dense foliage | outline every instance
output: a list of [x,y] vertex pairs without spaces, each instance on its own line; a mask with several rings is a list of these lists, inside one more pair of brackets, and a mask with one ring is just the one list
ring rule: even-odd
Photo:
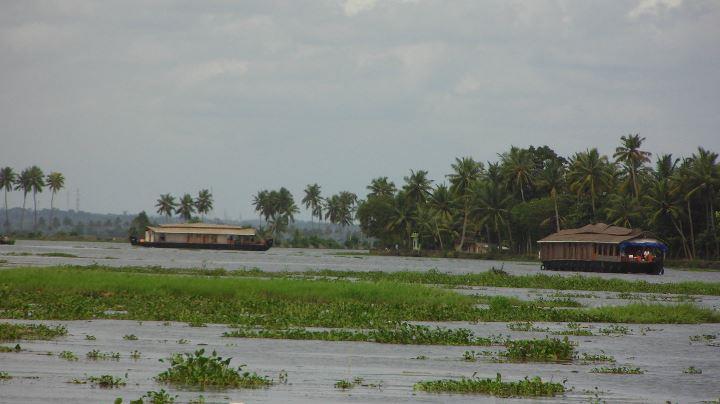
[[469,157],[457,158],[444,182],[434,183],[424,170],[411,170],[400,188],[386,177],[377,177],[370,182],[365,199],[350,198],[343,202],[342,193],[327,199],[321,198],[318,184],[308,185],[303,203],[319,219],[323,209],[329,210],[325,217],[333,223],[346,224],[356,219],[365,235],[374,238],[378,247],[410,249],[412,234],[417,233],[423,249],[462,251],[475,242],[487,243],[498,250],[526,254],[535,253],[537,240],[559,229],[577,227],[596,222],[604,222],[626,227],[638,227],[650,231],[670,245],[671,257],[717,259],[720,255],[720,239],[716,224],[720,217],[717,207],[720,188],[720,166],[717,153],[700,148],[689,157],[676,158],[669,154],[660,155],[652,162],[651,153],[642,149],[644,138],[637,135],[622,136],[612,157],[604,156],[595,147],[564,158],[547,146],[522,148],[514,147],[500,155],[497,162],[479,162]]

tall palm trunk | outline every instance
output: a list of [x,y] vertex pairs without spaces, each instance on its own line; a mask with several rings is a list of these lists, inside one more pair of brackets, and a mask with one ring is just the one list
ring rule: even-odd
[[560,230],[559,212],[557,198],[557,193],[553,191],[553,197],[555,213],[556,225],[556,231],[559,232]]
[[681,228],[673,217],[671,217],[671,221],[676,230],[680,236],[682,241],[683,245],[684,252],[687,259],[694,259],[694,255],[691,252],[689,247],[688,246],[687,240]]
[[462,251],[464,243],[466,229],[468,218],[468,200],[466,195],[465,199],[464,208],[464,216],[462,230],[461,238],[460,243],[457,250]]
[[690,198],[686,198],[688,211],[688,217],[690,232],[690,244],[693,258],[696,254],[694,231],[692,213],[691,207]]
[[7,191],[7,188],[6,188],[4,193],[5,205],[5,214],[6,218],[5,222],[5,226],[8,230],[10,227],[8,210]]
[[33,191],[33,198],[34,210],[33,225],[33,229],[36,230],[37,230],[37,212],[36,195],[36,191]]
[[435,220],[435,224],[436,232],[438,239],[438,241],[440,245],[441,251],[444,251],[444,249],[441,235],[439,230],[439,226],[438,225],[437,220]]
[[26,208],[26,198],[27,194],[24,194],[23,205],[21,213],[20,227],[20,231],[23,231],[24,229],[24,216]]
[[51,195],[51,207],[50,216],[48,224],[48,228],[51,229],[52,229],[52,224],[54,205],[54,198],[55,192],[52,192]]

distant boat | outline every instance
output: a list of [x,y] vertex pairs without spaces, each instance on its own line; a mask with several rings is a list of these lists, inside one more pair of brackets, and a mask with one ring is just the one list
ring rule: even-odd
[[13,245],[15,244],[15,240],[9,237],[10,236],[2,235],[4,236],[0,236],[0,245]]
[[660,275],[664,273],[663,262],[668,249],[663,243],[652,237],[652,235],[640,229],[632,229],[599,223],[575,229],[566,229],[550,235],[538,241],[540,248],[541,269],[556,270],[607,272],[646,273]]
[[273,239],[262,239],[258,237],[255,228],[224,225],[200,223],[185,223],[183,224],[169,224],[147,227],[143,238],[130,237],[130,243],[135,246],[147,247],[172,248],[227,250],[267,251],[273,244]]

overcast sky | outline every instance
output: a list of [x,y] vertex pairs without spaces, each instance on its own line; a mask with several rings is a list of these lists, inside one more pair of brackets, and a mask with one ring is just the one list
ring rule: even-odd
[[[111,1],[6,1],[0,2],[0,165],[20,169],[33,164],[65,174],[73,208],[75,188],[81,189],[81,209],[96,212],[151,211],[160,192],[178,194],[212,188],[216,201],[215,216],[254,218],[250,197],[259,189],[287,186],[300,201],[305,184],[318,182],[326,195],[347,189],[363,196],[371,178],[385,174],[399,184],[410,169],[426,169],[437,183],[442,181],[456,155],[491,161],[512,145],[548,145],[565,155],[593,146],[611,154],[621,135],[638,132],[647,138],[646,150],[688,155],[700,145],[720,152],[720,2],[714,0],[554,1],[403,0]],[[13,193],[10,206],[21,204],[20,192]],[[58,208],[67,208],[65,193],[58,196]],[[49,193],[40,198],[41,207],[49,206]]]

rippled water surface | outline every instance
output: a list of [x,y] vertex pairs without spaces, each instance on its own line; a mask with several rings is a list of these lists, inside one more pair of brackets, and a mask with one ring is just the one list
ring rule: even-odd
[[[603,402],[703,402],[720,398],[720,345],[716,340],[690,341],[696,335],[720,335],[720,324],[682,325],[629,325],[629,335],[569,337],[578,344],[578,352],[603,353],[616,357],[618,366],[639,367],[647,373],[639,375],[606,375],[589,373],[595,365],[575,361],[569,364],[547,363],[497,363],[485,358],[475,362],[462,361],[464,350],[499,350],[495,347],[418,346],[351,342],[335,342],[224,338],[221,334],[229,329],[225,324],[191,328],[188,324],[110,320],[88,321],[41,321],[48,324],[65,324],[70,335],[51,341],[19,342],[25,350],[18,353],[0,353],[0,370],[10,373],[15,378],[0,382],[0,403],[20,403],[74,402],[81,403],[112,402],[115,398],[136,399],[149,390],[164,388],[179,396],[177,402],[187,402],[202,394],[208,402],[277,402],[284,403],[351,402],[355,403],[418,402],[589,402],[598,397]],[[456,273],[481,272],[495,266],[514,274],[539,273],[539,265],[535,263],[369,256],[350,252],[274,248],[266,252],[229,252],[143,248],[117,243],[95,243],[20,241],[14,246],[0,246],[0,267],[33,266],[64,264],[127,266],[195,267],[236,269],[257,268],[267,271],[330,269],[369,271],[432,270]],[[287,372],[287,383],[260,390],[195,391],[159,385],[152,379],[168,365],[159,361],[175,353],[190,352],[201,348],[234,358],[233,365],[247,364],[248,369],[277,380],[281,371]],[[420,380],[477,376],[494,377],[500,372],[505,380],[517,380],[529,375],[565,383],[571,390],[563,396],[550,399],[501,400],[485,396],[442,395],[414,392],[412,386]],[[586,306],[617,305],[639,300],[671,304],[683,299],[716,310],[720,307],[720,298],[713,296],[682,296],[641,294],[625,295],[612,292],[586,292],[475,287],[458,289],[459,293],[514,296],[524,299],[552,299],[566,294]],[[698,272],[667,269],[664,276],[614,274],[587,274],[583,275],[645,280],[649,282],[674,282],[687,280],[720,281],[720,272]],[[506,323],[452,323],[432,323],[432,325],[469,328],[478,336],[502,335],[514,338],[543,338],[547,332],[520,332],[508,330]],[[118,389],[99,389],[86,384],[67,383],[72,379],[103,374],[127,377],[128,385]],[[359,386],[344,392],[333,387],[336,380],[356,378],[379,387]],[[122,354],[120,360],[89,360],[84,355],[94,349]],[[568,325],[561,323],[535,323],[535,327],[562,330]],[[79,357],[79,361],[69,362],[56,356],[63,351],[71,351]],[[76,259],[41,256],[47,253],[73,254]],[[682,372],[691,366],[702,370],[702,374],[693,375]],[[138,341],[123,340],[125,334],[136,334]],[[142,353],[139,359],[132,359],[129,353],[136,350]],[[96,340],[85,340],[87,334],[95,335]],[[591,324],[596,331],[604,325]]]

